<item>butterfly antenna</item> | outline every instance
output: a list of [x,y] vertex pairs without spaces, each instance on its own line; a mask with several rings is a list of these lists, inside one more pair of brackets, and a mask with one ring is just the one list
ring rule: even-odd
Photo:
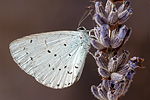
[[[94,6],[97,1],[98,0],[91,0],[88,2],[94,3]],[[94,28],[95,26],[96,25],[94,20],[92,20],[93,26]]]
[[95,72],[97,72],[97,69],[92,69],[94,68],[90,69]]
[[78,26],[79,28],[81,24],[90,14],[92,17],[93,8],[91,4],[90,6],[86,7],[88,10],[87,9],[81,18],[78,24]]
[[97,0],[92,0],[88,1],[95,4]]

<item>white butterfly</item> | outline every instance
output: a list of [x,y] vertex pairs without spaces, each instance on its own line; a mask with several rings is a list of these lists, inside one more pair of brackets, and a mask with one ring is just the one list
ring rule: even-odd
[[85,30],[79,30],[77,31],[57,31],[31,35],[15,40],[14,41],[10,43],[9,49],[12,56],[14,60],[22,70],[23,70],[28,74],[33,76],[39,82],[48,87],[54,88],[55,89],[59,89],[71,86],[75,81],[78,81],[81,75],[83,69],[86,56],[90,48],[90,38],[86,33],[89,31]]

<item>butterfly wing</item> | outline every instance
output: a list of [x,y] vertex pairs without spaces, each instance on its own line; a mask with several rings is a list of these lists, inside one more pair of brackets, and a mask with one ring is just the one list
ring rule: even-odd
[[85,31],[56,31],[54,32],[50,32],[38,34],[35,34],[18,39],[10,43],[10,52],[14,60],[22,70],[23,70],[30,75],[32,75],[39,82],[48,87],[59,89],[67,87],[72,85],[75,81],[79,80],[82,70],[84,66],[85,59],[89,49],[90,49],[90,41],[89,37],[86,33]]

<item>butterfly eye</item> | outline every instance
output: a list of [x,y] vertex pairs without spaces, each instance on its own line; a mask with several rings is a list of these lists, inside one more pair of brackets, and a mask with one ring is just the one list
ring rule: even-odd
[[77,30],[80,31],[85,31],[87,29],[85,27],[81,26],[82,27],[78,27]]

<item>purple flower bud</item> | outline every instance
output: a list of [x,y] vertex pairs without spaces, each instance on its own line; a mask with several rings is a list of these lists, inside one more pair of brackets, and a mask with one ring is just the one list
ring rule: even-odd
[[124,1],[122,5],[118,8],[118,14],[129,8],[131,4],[130,1]]
[[99,50],[98,50],[96,51],[94,57],[95,55],[94,59],[95,58],[97,65],[99,68],[107,69],[107,64],[108,66],[107,62],[108,63],[106,59],[103,54],[105,53],[99,52]]
[[96,2],[95,4],[95,8],[96,14],[98,14],[105,18],[107,17],[105,16],[107,16],[104,8],[103,7],[102,2]]
[[114,9],[114,4],[109,0],[107,0],[106,6],[105,7],[105,11],[108,16],[109,14],[112,9],[113,7]]
[[130,54],[129,51],[125,50],[123,50],[123,52],[118,58],[118,66],[119,66],[127,62],[128,58]]
[[95,14],[93,17],[93,18],[98,25],[100,26],[104,24],[107,24],[108,23],[106,18],[102,16],[99,14]]
[[120,45],[125,43],[128,39],[130,35],[130,31],[129,33],[130,28],[129,30],[125,25],[123,26],[119,29],[119,33],[115,36],[114,37],[111,42],[111,44],[112,48],[116,48],[120,46]]
[[114,87],[115,90],[114,95],[117,95],[119,97],[123,95],[126,84],[126,81],[121,81],[117,83],[116,83]]
[[117,57],[115,56],[111,58],[108,64],[108,72],[115,72],[116,71],[118,66],[117,65]]
[[105,69],[101,68],[98,68],[98,71],[101,76],[107,78],[110,76],[109,72]]
[[110,48],[110,42],[109,33],[108,26],[100,26],[102,27],[98,27],[100,28],[98,29],[100,33],[100,41],[103,46],[108,48],[109,46]]
[[144,59],[138,57],[134,57],[130,59],[129,62],[129,67],[134,69],[138,67],[143,67],[142,65],[142,61],[143,63]]
[[102,80],[102,84],[107,91],[108,91],[108,90],[110,86],[110,80]]
[[100,40],[100,34],[98,29],[99,29],[98,25],[97,27],[94,27],[94,35],[97,40],[100,41],[99,38]]
[[102,98],[104,99],[102,100],[107,100],[107,92],[102,85],[99,89],[99,94],[101,97]]
[[132,80],[133,77],[135,73],[135,71],[131,69],[128,73],[126,73],[125,77],[130,80]]
[[128,30],[128,27],[125,25],[121,27],[118,34],[118,38],[123,40],[125,37]]
[[98,15],[100,12],[99,6],[100,7],[101,6],[101,2],[96,2],[95,5],[95,10]]
[[123,24],[125,22],[129,19],[133,12],[132,8],[129,8],[124,11],[118,14],[118,22],[119,24]]
[[95,58],[97,59],[95,59],[97,64],[99,68],[107,69],[107,62],[103,55],[102,54],[99,56]]
[[103,86],[95,87],[97,86],[92,85],[91,88],[91,90],[93,94],[97,99],[102,100],[108,100],[107,96],[107,92],[104,88]]
[[108,93],[107,91],[107,96],[109,99],[110,100],[118,100],[119,97],[123,95],[125,87],[127,82],[125,81],[115,82],[111,80],[110,83],[110,87]]
[[92,39],[91,38],[91,43],[94,48],[100,50],[104,49],[104,46],[101,44],[100,43],[98,40]]
[[108,100],[118,100],[118,96],[113,94],[113,92],[112,91],[108,91],[107,94]]
[[111,76],[111,80],[114,81],[118,82],[123,80],[124,76],[122,74],[116,73],[112,73]]
[[126,74],[129,70],[129,64],[125,64],[127,65],[123,65],[119,66],[119,68],[117,70],[118,73],[124,75],[122,74]]
[[108,16],[108,20],[109,24],[112,24],[110,25],[115,24],[116,24],[116,23],[118,20],[118,13],[116,8],[113,8],[109,14]]
[[125,44],[128,40],[130,37],[132,30],[133,29],[129,28],[126,34],[125,39],[123,44]]
[[97,99],[102,100],[103,100],[99,94],[97,87],[94,85],[92,85],[91,88],[91,90],[93,94]]

